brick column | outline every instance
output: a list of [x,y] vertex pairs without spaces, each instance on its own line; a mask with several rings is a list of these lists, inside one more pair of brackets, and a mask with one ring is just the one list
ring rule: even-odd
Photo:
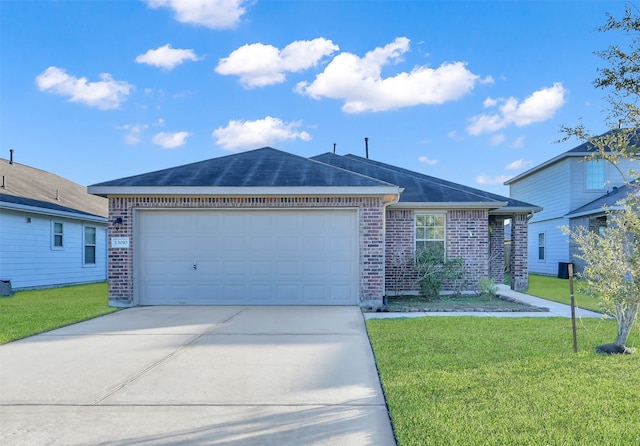
[[489,217],[490,239],[489,257],[490,261],[490,278],[496,283],[504,283],[505,256],[504,243],[504,217],[491,216]]
[[512,259],[511,288],[515,290],[524,290],[528,288],[528,221],[527,214],[515,214],[512,219],[512,249],[511,253]]

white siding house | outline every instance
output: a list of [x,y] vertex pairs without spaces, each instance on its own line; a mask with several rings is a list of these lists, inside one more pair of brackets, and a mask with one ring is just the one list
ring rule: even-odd
[[[505,182],[510,188],[510,196],[515,199],[538,204],[543,208],[542,212],[536,213],[529,221],[528,262],[530,273],[549,275],[558,275],[572,259],[568,237],[561,232],[561,226],[570,226],[571,212],[624,185],[625,181],[619,170],[606,161],[591,161],[584,158],[594,153],[590,144],[582,144]],[[619,166],[622,172],[628,171],[631,166],[629,161],[622,161]]]
[[106,252],[108,203],[105,199],[87,194],[86,188],[51,173],[16,163],[11,160],[0,159],[0,173],[2,180],[0,188],[0,280],[11,283],[12,289],[26,289],[105,281],[107,268]]

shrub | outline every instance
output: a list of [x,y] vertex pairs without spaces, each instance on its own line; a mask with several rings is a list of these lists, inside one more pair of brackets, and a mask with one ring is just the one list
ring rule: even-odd
[[464,275],[464,259],[459,257],[451,259],[444,259],[443,251],[436,249],[426,248],[416,253],[416,265],[419,288],[421,297],[428,300],[435,298],[439,296],[445,281],[458,281],[462,279]]
[[497,294],[498,289],[493,279],[489,278],[483,278],[479,280],[477,288],[477,293],[480,295],[495,297]]

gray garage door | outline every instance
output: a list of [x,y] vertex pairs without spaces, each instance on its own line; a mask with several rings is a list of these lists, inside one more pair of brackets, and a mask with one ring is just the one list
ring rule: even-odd
[[144,210],[136,214],[135,283],[140,305],[353,305],[358,303],[358,229],[357,210],[230,210],[218,211]]

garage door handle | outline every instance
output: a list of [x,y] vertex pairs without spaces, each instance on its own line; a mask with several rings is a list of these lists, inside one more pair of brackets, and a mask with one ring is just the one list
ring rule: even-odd
[[195,261],[193,264],[193,269],[196,270],[197,270],[197,264]]

